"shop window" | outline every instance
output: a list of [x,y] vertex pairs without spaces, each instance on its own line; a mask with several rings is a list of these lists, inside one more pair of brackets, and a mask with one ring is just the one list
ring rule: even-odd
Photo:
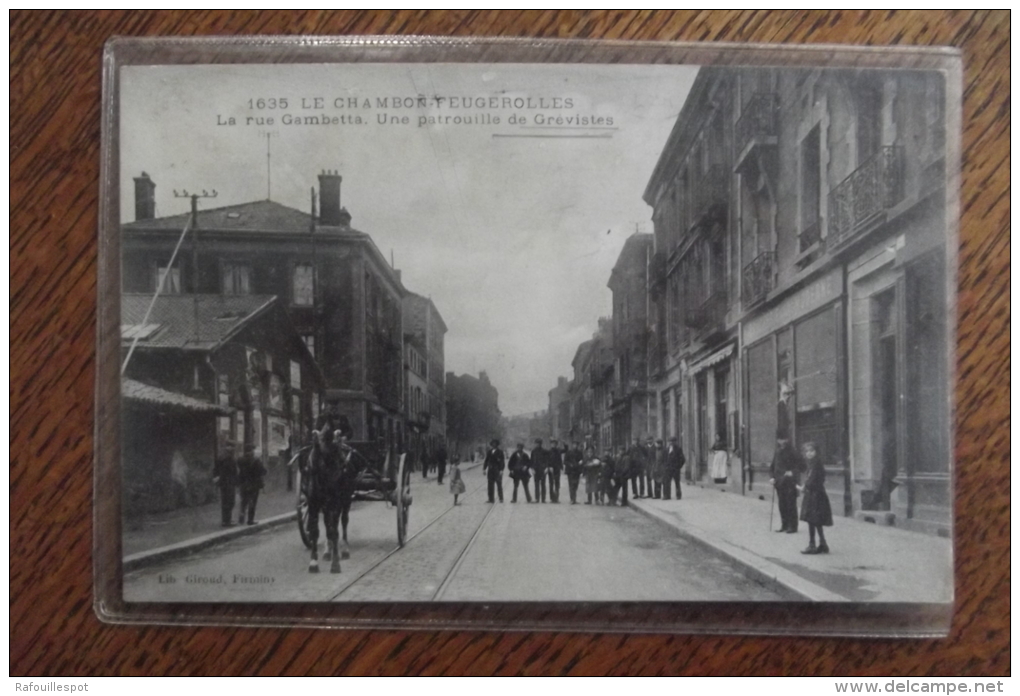
[[777,362],[773,339],[767,339],[754,345],[746,351],[749,400],[747,412],[748,422],[748,432],[751,462],[757,465],[767,465],[771,460],[774,451],[777,422],[776,417],[777,411],[778,387],[776,374]]

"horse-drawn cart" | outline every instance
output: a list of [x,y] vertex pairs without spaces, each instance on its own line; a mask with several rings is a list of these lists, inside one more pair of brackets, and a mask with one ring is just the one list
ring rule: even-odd
[[[353,499],[382,501],[394,507],[396,515],[398,545],[402,547],[406,539],[410,507],[412,500],[410,489],[410,473],[407,468],[406,456],[392,454],[383,442],[349,442],[349,461],[357,469],[353,489]],[[309,528],[310,504],[310,481],[309,470],[312,445],[301,449],[289,462],[296,474],[297,506],[297,522],[302,541],[306,548],[312,548],[313,543]]]

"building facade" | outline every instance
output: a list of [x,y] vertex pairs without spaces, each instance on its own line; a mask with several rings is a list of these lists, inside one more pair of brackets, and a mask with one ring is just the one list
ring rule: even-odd
[[[152,293],[162,284],[161,295],[191,293],[236,296],[259,294],[276,296],[283,304],[293,324],[322,370],[326,387],[323,398],[348,420],[354,440],[386,439],[391,445],[401,442],[404,428],[403,381],[402,301],[405,293],[397,272],[392,269],[368,235],[351,227],[351,216],[340,204],[341,177],[334,172],[319,175],[319,208],[317,216],[314,190],[311,214],[267,200],[199,211],[193,197],[191,214],[155,217],[154,183],[145,173],[136,179],[136,220],[122,225],[123,252],[122,287],[126,293]],[[190,227],[172,267],[169,262],[186,224]]]
[[502,438],[504,426],[503,418],[498,405],[498,391],[491,383],[486,372],[482,371],[477,377],[468,374],[456,375],[450,371],[446,375],[446,430],[450,451],[459,453],[463,458],[481,450],[483,452],[492,438]]
[[611,346],[614,388],[606,394],[613,438],[608,444],[614,447],[626,446],[638,439],[643,441],[650,433],[648,375],[648,269],[653,251],[653,234],[635,233],[627,239],[611,272],[608,285],[612,293]]
[[946,233],[945,92],[941,74],[859,70],[701,69],[647,188],[644,199],[652,206],[656,241],[652,283],[652,376],[663,432],[683,434],[695,476],[704,471],[705,444],[721,437],[738,457],[731,473],[745,491],[765,483],[777,436],[815,442],[828,468],[827,486],[834,511],[904,526],[944,532],[951,523]]
[[403,299],[404,331],[420,347],[425,364],[427,428],[426,433],[426,441],[430,452],[435,452],[446,440],[446,405],[445,362],[444,358],[446,325],[431,299],[409,291]]
[[122,427],[125,503],[128,513],[203,504],[213,499],[212,466],[227,442],[235,443],[238,456],[249,446],[267,467],[266,490],[281,490],[293,482],[287,465],[290,453],[306,442],[316,403],[321,396],[324,382],[319,368],[275,296],[163,295],[153,304],[151,294],[124,294],[121,301],[123,350],[127,361],[122,392],[126,419]]
[[570,420],[570,383],[567,377],[560,376],[557,380],[557,385],[549,391],[549,403],[548,410],[550,422],[550,429],[551,436],[561,442],[569,440]]

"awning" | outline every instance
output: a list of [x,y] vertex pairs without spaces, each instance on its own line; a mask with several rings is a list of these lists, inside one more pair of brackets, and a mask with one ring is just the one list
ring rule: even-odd
[[185,395],[142,383],[132,379],[124,378],[122,382],[122,395],[125,400],[200,413],[207,413],[226,416],[231,414],[233,409]]
[[725,347],[706,357],[689,365],[687,372],[692,374],[696,373],[720,363],[729,358],[734,353],[734,344],[731,343]]

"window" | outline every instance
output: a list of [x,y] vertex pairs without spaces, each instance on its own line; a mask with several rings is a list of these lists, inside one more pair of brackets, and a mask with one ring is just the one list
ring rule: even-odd
[[164,294],[180,294],[182,290],[181,286],[180,267],[175,265],[170,269],[167,264],[157,265],[155,280],[155,286],[156,292]]
[[800,199],[801,219],[801,235],[811,236],[814,228],[819,224],[820,216],[821,174],[820,127],[816,125],[801,143]]
[[301,389],[301,368],[299,362],[292,360],[290,362],[290,386],[294,389]]
[[309,352],[314,359],[316,356],[315,347],[315,338],[314,334],[306,334],[301,336],[302,339]]
[[233,263],[224,263],[222,267],[222,289],[224,294],[229,295],[245,295],[250,294],[251,290],[250,281],[251,271],[250,266]]
[[314,275],[314,267],[310,264],[299,264],[294,267],[293,275],[292,304],[300,306],[310,306],[314,304],[314,292],[315,288]]

